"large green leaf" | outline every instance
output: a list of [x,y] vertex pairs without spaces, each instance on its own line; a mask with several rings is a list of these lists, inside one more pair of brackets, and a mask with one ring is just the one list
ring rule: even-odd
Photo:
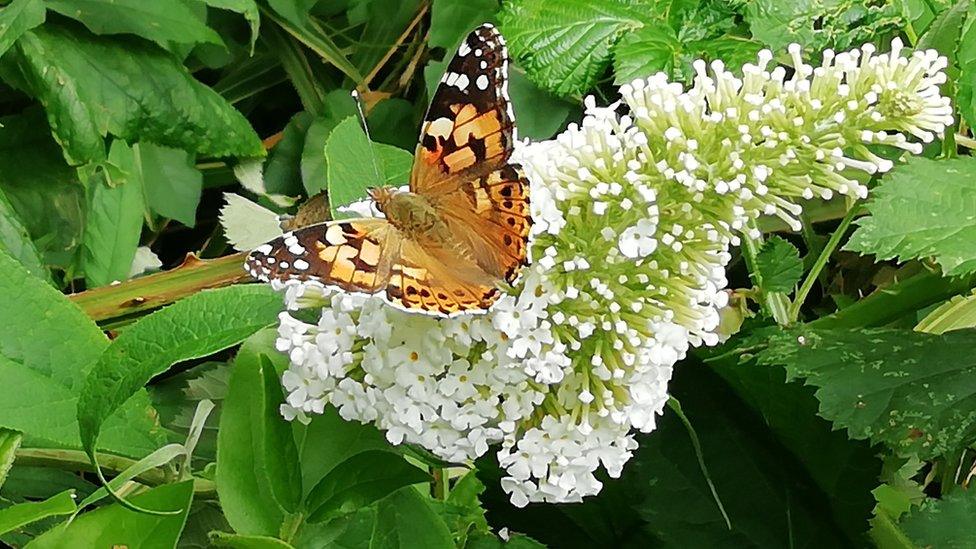
[[300,171],[301,157],[306,140],[306,136],[312,121],[312,116],[305,112],[300,112],[291,118],[282,133],[282,138],[275,146],[269,155],[264,170],[264,181],[266,189],[272,193],[296,196],[300,194],[302,187],[302,179]]
[[[74,260],[76,250],[81,242],[87,201],[83,187],[76,172],[65,163],[58,145],[52,138],[42,111],[38,109],[30,109],[19,115],[0,119],[3,128],[0,132],[0,186],[13,211],[23,223],[45,264],[68,268]],[[7,252],[23,261],[22,254],[14,254],[12,249]]]
[[219,35],[207,26],[185,3],[170,1],[122,0],[43,0],[48,9],[79,21],[95,34],[118,34],[125,33],[138,35],[164,46],[169,42],[186,43],[222,43]]
[[791,379],[801,378],[808,384],[817,387],[816,395],[820,402],[820,415],[849,431],[852,437],[886,443],[899,453],[917,455],[923,459],[939,456],[970,444],[976,439],[976,358],[972,353],[976,340],[976,332],[966,330],[933,335],[904,330],[821,330],[799,328],[770,335],[767,348],[759,353],[761,363],[784,365]]
[[228,394],[223,406],[219,431],[216,479],[222,508],[227,519],[236,532],[249,535],[278,536],[286,517],[297,510],[302,491],[300,465],[290,426],[280,415],[279,408],[284,399],[277,372],[266,355],[252,351],[246,345],[238,354]]
[[22,503],[0,510],[0,534],[4,534],[36,521],[53,516],[66,515],[74,512],[76,508],[73,491],[64,491],[44,501]]
[[182,150],[159,146],[151,143],[139,143],[133,147],[138,156],[140,170],[144,185],[146,202],[151,210],[160,215],[176,220],[189,227],[195,226],[197,207],[200,201],[203,179],[201,172],[196,168],[193,156]]
[[950,331],[976,327],[976,291],[968,294],[955,296],[930,312],[914,327],[916,331],[936,334],[940,334]]
[[127,279],[139,244],[144,215],[143,183],[133,149],[121,141],[114,141],[109,154],[108,165],[97,176],[89,178],[90,191],[91,195],[83,240],[82,266],[88,287],[92,288]]
[[857,220],[858,228],[844,249],[874,254],[880,259],[897,258],[902,261],[933,256],[948,276],[976,272],[976,218],[971,214],[976,206],[976,188],[971,184],[976,175],[976,158],[968,157],[939,161],[916,157],[892,171],[873,192],[873,199],[867,206],[870,215]]
[[325,148],[327,171],[328,194],[333,208],[366,198],[366,190],[370,187],[388,185],[400,186],[406,184],[413,161],[413,155],[406,151],[386,144],[370,142],[356,117],[347,117],[329,135]]
[[408,486],[399,490],[378,503],[376,521],[372,537],[369,545],[370,549],[409,549],[421,547],[428,549],[446,549],[455,547],[450,531],[445,523],[433,510],[424,496],[420,495],[413,487]]
[[976,491],[971,488],[967,490],[956,490],[939,500],[927,500],[921,507],[900,521],[900,526],[912,541],[919,547],[941,548],[955,548],[962,549],[976,546],[976,531],[973,527],[976,522]]
[[[78,397],[92,364],[109,344],[108,340],[88,317],[62,294],[41,280],[31,275],[7,255],[0,253],[0,322],[8,328],[0,332],[0,377],[4,384],[4,394],[0,402],[0,426],[21,431],[32,445],[53,445],[70,448],[80,448],[79,429],[75,416]],[[154,450],[160,442],[155,414],[144,391],[137,389],[120,414],[107,422],[99,448],[134,457],[140,457]]]
[[177,514],[165,515],[150,515],[126,509],[119,504],[110,505],[81,515],[70,523],[56,526],[26,546],[31,549],[57,549],[67,547],[124,547],[144,549],[157,549],[171,548],[175,546],[183,529],[193,496],[193,481],[164,485],[132,497],[131,502],[140,507],[158,511],[183,511]]
[[0,10],[0,57],[6,52],[23,33],[45,22],[46,11],[42,0],[14,0]]
[[408,462],[402,457],[393,452],[372,450],[355,455],[337,466],[324,477],[311,491],[306,499],[310,522],[321,522],[342,512],[365,506],[384,497],[405,486],[430,481],[430,475]]
[[280,298],[268,286],[250,285],[203,291],[143,318],[122,332],[96,362],[86,380],[78,401],[77,414],[83,446],[90,454],[106,420],[154,376],[165,371],[175,362],[203,357],[238,343],[260,329],[273,323],[280,308]]
[[579,95],[592,88],[610,63],[612,46],[626,33],[641,28],[645,23],[650,6],[638,6],[626,0],[571,0],[563,2],[553,2],[545,0],[519,0],[505,3],[500,14],[501,29],[515,58],[537,84],[548,90],[561,95]]
[[44,106],[54,133],[70,163],[101,161],[105,156],[103,137],[109,134],[131,141],[149,141],[213,156],[262,156],[264,152],[259,139],[245,118],[215,92],[196,81],[174,57],[150,44],[141,44],[118,38],[94,37],[81,30],[49,24],[24,34],[0,65],[0,74],[38,99]]
[[293,546],[274,537],[260,536],[251,536],[228,534],[216,532],[211,535],[211,541],[214,547],[225,547],[235,549],[289,549]]

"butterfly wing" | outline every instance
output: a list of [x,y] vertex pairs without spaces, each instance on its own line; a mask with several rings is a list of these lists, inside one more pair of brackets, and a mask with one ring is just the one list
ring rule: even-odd
[[508,57],[503,38],[492,25],[485,24],[471,32],[462,42],[451,61],[435,92],[421,128],[421,133],[410,181],[410,191],[430,196],[452,190],[464,179],[484,174],[505,163],[510,155],[516,135],[514,118],[507,92]]
[[508,61],[504,38],[490,25],[483,25],[468,35],[451,61],[435,93],[423,125],[411,179],[411,190],[428,198],[436,207],[456,238],[473,254],[483,269],[500,279],[513,283],[521,266],[527,262],[527,239],[530,225],[528,184],[519,165],[509,162],[516,137],[515,119],[507,93]]
[[246,260],[245,268],[254,277],[262,281],[313,280],[351,292],[375,293],[385,289],[390,279],[393,264],[399,256],[402,237],[397,229],[382,218],[363,218],[330,222],[310,226],[288,233],[252,251]]
[[487,310],[501,294],[496,278],[486,273],[473,261],[458,255],[455,251],[425,242],[421,243],[404,238],[400,256],[394,264],[386,294],[387,301],[398,308],[410,312],[419,312],[441,316],[453,316],[457,314]]

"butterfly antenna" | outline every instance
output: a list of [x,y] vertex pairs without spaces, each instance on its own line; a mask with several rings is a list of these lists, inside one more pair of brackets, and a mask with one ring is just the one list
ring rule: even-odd
[[370,154],[377,183],[379,184],[385,182],[385,178],[381,174],[374,145],[369,132],[367,121],[364,111],[361,97],[357,90],[352,90],[351,94],[356,105],[361,124],[367,139],[370,149]]

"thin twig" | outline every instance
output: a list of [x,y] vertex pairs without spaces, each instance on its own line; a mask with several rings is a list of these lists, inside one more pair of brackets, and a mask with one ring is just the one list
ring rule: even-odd
[[412,32],[426,14],[429,9],[429,2],[424,2],[413,19],[405,30],[397,39],[380,60],[366,76],[361,84],[361,88],[367,89],[372,81],[397,50]]

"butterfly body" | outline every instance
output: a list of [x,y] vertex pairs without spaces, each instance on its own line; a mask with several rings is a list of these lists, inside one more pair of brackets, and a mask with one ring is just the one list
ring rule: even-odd
[[443,316],[486,311],[501,294],[500,288],[515,281],[522,266],[528,262],[529,188],[519,165],[509,162],[515,140],[515,124],[507,94],[507,56],[502,36],[487,23],[469,34],[458,49],[436,91],[424,121],[407,191],[387,186],[371,189],[369,194],[383,217],[342,220],[304,227],[257,248],[249,255],[245,268],[259,280],[311,280],[347,292],[382,294],[391,305],[407,311]]

